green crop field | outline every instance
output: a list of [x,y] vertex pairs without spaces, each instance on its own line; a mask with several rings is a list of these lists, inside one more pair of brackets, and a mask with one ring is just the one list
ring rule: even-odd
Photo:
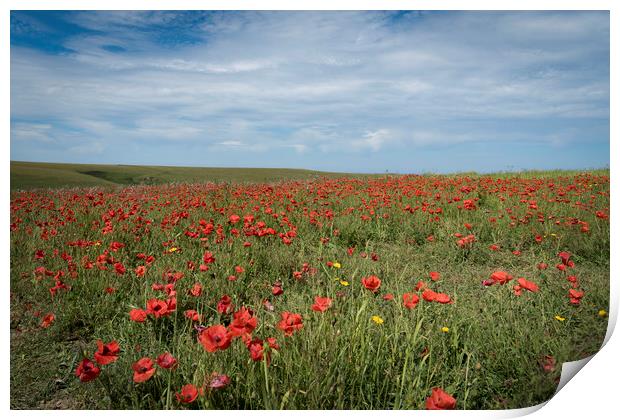
[[275,168],[209,168],[165,166],[113,165],[91,164],[72,164],[25,162],[12,161],[10,166],[11,184],[11,189],[16,190],[20,189],[101,186],[144,184],[212,182],[270,182],[287,179],[305,179],[318,176],[327,177],[348,176],[344,173],[323,172],[299,169]]

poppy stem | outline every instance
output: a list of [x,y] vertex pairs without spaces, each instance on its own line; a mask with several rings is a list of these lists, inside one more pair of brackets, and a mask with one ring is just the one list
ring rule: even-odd
[[265,381],[265,393],[264,397],[265,409],[272,409],[271,404],[271,400],[269,388],[268,374],[267,367],[267,358],[265,354],[262,361],[264,377]]
[[170,409],[171,401],[171,379],[172,369],[168,369],[167,389],[166,396],[166,405],[165,409],[168,410]]

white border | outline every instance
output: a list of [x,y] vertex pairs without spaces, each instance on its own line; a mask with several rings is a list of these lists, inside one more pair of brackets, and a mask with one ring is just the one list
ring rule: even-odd
[[[4,201],[2,230],[5,239],[1,243],[5,263],[4,278],[8,284],[9,250],[9,202],[10,178],[9,174],[10,102],[10,81],[9,77],[10,57],[10,10],[64,9],[87,10],[150,10],[161,9],[188,10],[205,9],[228,10],[246,9],[255,10],[404,10],[408,9],[447,10],[611,10],[611,89],[610,140],[610,164],[612,180],[616,179],[614,157],[617,153],[618,115],[617,89],[618,59],[618,35],[620,8],[618,2],[601,0],[580,1],[574,0],[557,1],[543,0],[499,1],[483,0],[463,2],[454,0],[424,1],[391,0],[387,1],[367,0],[348,2],[337,0],[296,1],[278,0],[255,1],[241,0],[214,0],[210,1],[186,0],[173,1],[169,0],[110,0],[106,1],[64,0],[55,1],[35,0],[6,0],[1,3],[3,10],[0,36],[3,64],[2,68],[3,92],[1,128],[4,135],[0,149],[7,164],[1,181]],[[618,255],[615,237],[618,202],[615,196],[615,185],[612,181],[611,250],[611,294],[610,323],[606,345],[592,358],[587,367],[565,386],[541,409],[531,414],[531,418],[545,419],[558,416],[563,419],[608,418],[610,412],[614,412],[617,399],[617,379],[620,372],[618,356],[620,345],[617,335],[609,336],[616,321],[618,310],[618,282],[615,276],[617,269],[613,261]],[[241,411],[219,412],[177,412],[172,413],[158,412],[141,413],[152,418],[191,417],[216,415],[225,419],[249,416],[271,420],[289,417],[292,413],[282,412]],[[9,416],[21,418],[30,417],[80,417],[86,415],[97,418],[107,418],[111,412],[77,412],[9,411],[9,372],[6,368],[2,381],[4,408]],[[388,412],[388,416],[407,418],[420,416],[427,418],[432,416],[468,418],[513,417],[526,414],[520,410],[502,411],[442,412],[410,411]],[[374,416],[374,412],[350,411],[346,413],[303,411],[294,413],[294,417],[335,416],[344,415],[358,417]],[[3,330],[5,336],[1,348],[3,360],[9,361],[9,305],[5,305],[2,318]],[[141,414],[137,412],[117,412],[113,415],[132,417]],[[5,288],[5,300],[9,298]]]

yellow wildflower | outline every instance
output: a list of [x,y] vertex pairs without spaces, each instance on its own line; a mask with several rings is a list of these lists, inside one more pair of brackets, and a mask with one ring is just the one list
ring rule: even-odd
[[449,332],[449,328],[445,326],[441,328],[441,331],[445,333]]
[[344,286],[349,286],[349,282],[344,280],[340,280],[340,284]]
[[556,320],[561,321],[565,321],[565,318],[558,315],[556,315],[555,318]]
[[384,320],[379,316],[375,315],[371,317],[371,320],[377,324],[380,325],[384,323]]
[[607,312],[603,309],[602,309],[598,311],[598,315],[601,317],[605,317],[607,314]]
[[341,264],[338,262],[333,262],[333,267],[337,268],[341,268]]

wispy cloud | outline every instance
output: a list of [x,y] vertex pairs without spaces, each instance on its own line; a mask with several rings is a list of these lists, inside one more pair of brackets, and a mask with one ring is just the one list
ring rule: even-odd
[[[559,142],[604,145],[589,160],[608,163],[609,121],[609,14],[604,12],[540,12],[478,13],[429,12],[415,13],[367,12],[122,12],[57,12],[51,20],[47,12],[12,12],[11,19],[11,152],[14,159],[28,160],[31,155],[82,161],[79,149],[92,145],[101,161],[115,161],[121,148],[134,152],[132,163],[226,164],[245,166],[293,166],[349,170],[409,166],[406,156],[428,149],[478,143],[501,144],[523,149],[534,143],[551,147]],[[347,169],[333,151],[352,153]],[[59,151],[42,148],[33,153],[36,143],[53,142]]]
[[51,124],[29,123],[14,123],[11,128],[11,136],[17,141],[32,141],[53,142],[53,138],[49,135],[52,128]]
[[355,140],[350,143],[353,148],[368,148],[373,151],[378,151],[385,145],[394,139],[389,130],[385,129],[381,129],[373,132],[366,132],[361,139]]

